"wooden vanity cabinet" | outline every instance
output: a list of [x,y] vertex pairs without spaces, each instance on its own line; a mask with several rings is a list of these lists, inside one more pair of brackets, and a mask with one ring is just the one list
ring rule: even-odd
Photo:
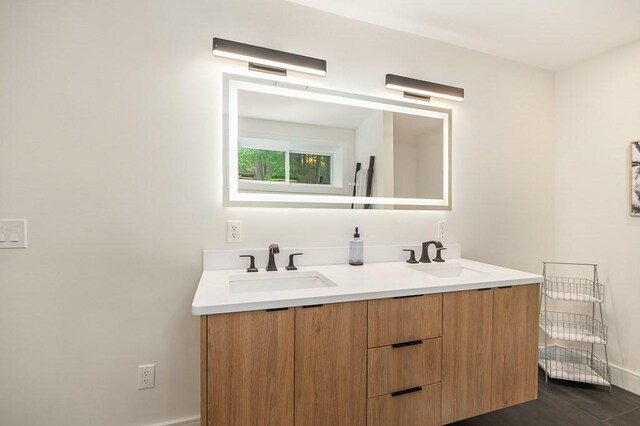
[[431,294],[375,300],[368,301],[368,381],[367,426],[440,426],[442,353],[442,294]]
[[294,309],[285,310],[241,312],[203,317],[207,328],[204,344],[206,348],[206,373],[203,377],[203,395],[202,424],[210,426],[255,425],[294,426]]
[[385,395],[369,399],[368,404],[368,415],[367,426],[427,426],[440,425],[440,415],[441,395],[440,382],[435,384],[408,389],[403,393],[399,392]]
[[493,332],[492,377],[492,400],[491,411],[537,399],[538,371],[537,365],[538,355],[538,329],[540,290],[538,284],[501,287],[493,289],[493,309],[494,313]]
[[492,359],[493,289],[446,293],[443,296],[443,320],[442,425],[485,413],[491,410],[491,381]]
[[366,413],[367,301],[292,308],[211,315],[202,317],[201,381],[202,391],[201,422],[202,426],[273,426],[313,425],[366,426]]
[[539,284],[529,284],[459,292],[445,293],[443,300],[443,361],[442,384],[442,425],[535,399],[537,395],[537,356],[539,300]]
[[437,337],[441,335],[442,327],[442,294],[423,295],[372,300],[368,301],[368,344],[370,348],[427,338]]
[[539,284],[532,284],[448,293],[202,316],[201,344],[202,426],[433,426],[446,424],[531,400],[537,397],[537,360],[539,297]]
[[295,425],[314,426],[366,426],[367,346],[367,301],[295,308]]

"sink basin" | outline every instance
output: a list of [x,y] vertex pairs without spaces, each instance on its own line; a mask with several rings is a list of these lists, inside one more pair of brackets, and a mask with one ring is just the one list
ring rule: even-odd
[[419,271],[437,278],[460,278],[464,279],[469,278],[480,278],[487,275],[491,275],[491,271],[482,270],[459,265],[439,265],[427,264],[425,265],[412,265],[413,268]]
[[337,285],[319,273],[314,271],[287,271],[280,273],[269,272],[263,273],[248,273],[244,275],[231,276],[229,279],[230,292],[235,293],[267,292],[272,291],[286,291],[306,289],[331,287]]
[[477,270],[465,267],[450,267],[446,268],[440,268],[429,270],[424,270],[425,273],[441,278],[458,278],[474,277],[478,275],[487,275],[487,273],[482,271]]

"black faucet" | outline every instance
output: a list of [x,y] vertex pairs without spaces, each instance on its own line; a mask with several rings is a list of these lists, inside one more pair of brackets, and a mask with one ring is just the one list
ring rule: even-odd
[[422,242],[422,252],[421,256],[419,260],[420,263],[431,263],[428,251],[430,246],[433,245],[436,247],[436,251],[437,255],[434,261],[439,262],[444,262],[441,258],[440,252],[445,249],[441,243],[437,241]]
[[276,244],[272,244],[268,247],[269,251],[269,255],[268,262],[266,269],[266,271],[277,271],[277,268],[275,262],[275,257],[274,255],[279,253],[279,246]]

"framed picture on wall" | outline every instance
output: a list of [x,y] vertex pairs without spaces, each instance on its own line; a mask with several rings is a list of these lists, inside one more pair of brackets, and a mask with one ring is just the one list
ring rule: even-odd
[[631,143],[630,162],[630,212],[631,216],[640,216],[640,141]]

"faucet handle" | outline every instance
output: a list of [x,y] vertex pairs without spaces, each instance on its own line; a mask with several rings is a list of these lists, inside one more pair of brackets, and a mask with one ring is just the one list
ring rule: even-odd
[[432,260],[435,262],[445,262],[445,261],[441,256],[442,251],[447,249],[448,248],[444,247],[441,245],[440,247],[436,247],[436,255],[435,259]]
[[289,264],[284,268],[287,270],[297,270],[297,268],[294,264],[294,257],[300,255],[304,254],[302,253],[294,253],[289,255]]
[[240,259],[241,258],[247,257],[250,258],[250,265],[248,269],[247,268],[247,272],[258,272],[258,270],[255,265],[255,257],[252,255],[239,255]]
[[406,251],[410,252],[410,258],[405,262],[407,263],[414,264],[419,262],[415,259],[415,250],[411,249],[404,249],[401,251]]

